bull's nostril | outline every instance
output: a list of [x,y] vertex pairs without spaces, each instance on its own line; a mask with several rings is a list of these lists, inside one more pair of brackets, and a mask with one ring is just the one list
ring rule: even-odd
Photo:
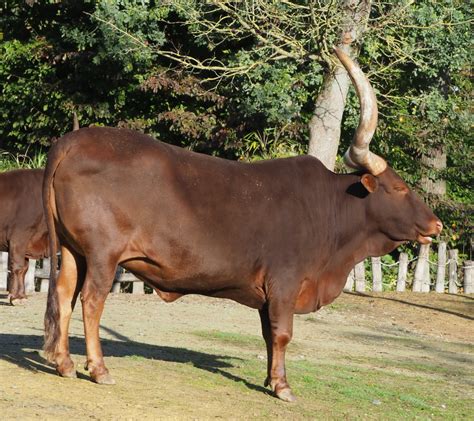
[[441,221],[439,219],[436,223],[436,226],[438,230],[438,234],[439,233],[442,231],[443,225]]

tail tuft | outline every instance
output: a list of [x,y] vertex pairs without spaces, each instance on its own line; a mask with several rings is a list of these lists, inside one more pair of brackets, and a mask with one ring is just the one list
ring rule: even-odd
[[44,321],[45,330],[44,337],[44,349],[46,358],[53,363],[55,358],[60,335],[60,317],[58,297],[56,281],[56,273],[58,260],[57,257],[57,237],[53,211],[55,205],[53,181],[56,170],[62,158],[61,147],[61,143],[59,140],[51,149],[48,155],[48,162],[45,171],[43,185],[43,196],[44,212],[47,224],[49,236],[49,245],[51,261],[49,289],[48,290],[47,306]]
[[[57,345],[59,340],[60,333],[59,324],[59,309],[58,304],[57,295],[56,291],[52,292],[48,292],[47,310],[46,310],[44,322],[45,329],[44,340],[44,350],[46,359],[50,362],[54,362],[55,361]],[[51,291],[51,288],[48,290]],[[50,295],[54,294],[54,296]]]

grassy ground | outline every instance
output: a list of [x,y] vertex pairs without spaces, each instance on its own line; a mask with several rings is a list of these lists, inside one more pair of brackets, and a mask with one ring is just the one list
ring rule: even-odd
[[102,321],[101,335],[108,366],[117,381],[115,387],[99,386],[90,382],[82,366],[85,351],[79,309],[75,312],[71,329],[71,349],[78,366],[79,378],[75,380],[58,378],[41,357],[42,323],[45,295],[36,293],[23,308],[0,305],[0,411],[2,418],[81,419],[199,419],[218,418],[247,419],[251,418],[310,419],[377,419],[390,420],[411,419],[470,420],[473,414],[474,300],[470,297],[429,294],[387,294],[360,296],[344,294],[331,306],[315,314],[295,316],[295,334],[287,354],[287,369],[289,380],[298,399],[293,405],[276,400],[263,386],[266,359],[257,312],[229,301],[190,296],[171,304],[162,303],[156,296],[115,295],[109,298]]

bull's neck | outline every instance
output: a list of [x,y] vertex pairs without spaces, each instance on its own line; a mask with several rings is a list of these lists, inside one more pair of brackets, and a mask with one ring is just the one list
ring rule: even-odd
[[333,205],[335,217],[335,229],[332,255],[335,256],[330,264],[333,268],[340,267],[343,272],[348,274],[355,264],[370,256],[381,255],[389,252],[398,245],[389,240],[373,226],[374,222],[370,220],[368,211],[370,203],[374,198],[366,192],[359,182],[361,176],[349,174],[345,175],[334,175],[335,181],[334,185],[335,196]]

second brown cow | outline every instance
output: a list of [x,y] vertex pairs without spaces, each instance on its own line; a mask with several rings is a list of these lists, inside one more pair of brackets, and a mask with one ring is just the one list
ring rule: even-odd
[[44,170],[40,169],[33,170],[27,169],[21,169],[0,173],[0,251],[8,252],[8,271],[7,286],[10,302],[15,305],[22,302],[26,299],[25,286],[25,276],[28,269],[28,259],[40,259],[49,255],[49,248],[48,233],[43,211],[42,190]]

